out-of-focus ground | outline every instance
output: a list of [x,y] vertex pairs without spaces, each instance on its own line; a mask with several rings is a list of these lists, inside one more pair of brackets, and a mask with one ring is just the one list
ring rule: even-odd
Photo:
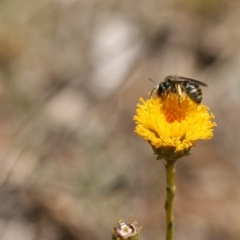
[[181,159],[177,166],[177,188],[175,201],[176,239],[213,240],[240,239],[240,2],[231,0],[182,0],[176,1],[132,0],[122,1],[102,0],[40,0],[1,0],[0,5],[0,190],[0,240],[105,240],[111,238],[111,229],[118,219],[131,217],[143,227],[141,240],[164,239],[165,231],[164,203],[165,195],[165,177],[163,164],[156,160],[149,145],[134,134],[134,123],[132,119],[140,96],[147,98],[153,86],[148,77],[160,82],[166,75],[175,74],[200,80],[210,85],[204,91],[204,101],[215,115],[217,126],[213,140],[197,142],[189,157]]

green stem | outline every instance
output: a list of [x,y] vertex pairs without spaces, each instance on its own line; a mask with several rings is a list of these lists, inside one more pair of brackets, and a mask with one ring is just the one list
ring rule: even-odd
[[166,215],[166,240],[171,240],[173,239],[174,227],[173,207],[173,201],[175,193],[175,161],[170,160],[166,160],[166,166],[165,164],[166,172],[166,189],[167,193],[165,205]]

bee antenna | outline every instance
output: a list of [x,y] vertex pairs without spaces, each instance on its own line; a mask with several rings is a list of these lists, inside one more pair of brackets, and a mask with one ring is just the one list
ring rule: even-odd
[[147,79],[149,80],[156,84],[156,82],[150,78]]

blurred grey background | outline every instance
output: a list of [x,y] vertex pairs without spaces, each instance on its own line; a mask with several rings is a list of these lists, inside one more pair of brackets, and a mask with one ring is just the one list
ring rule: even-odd
[[175,239],[213,240],[240,239],[240,95],[240,2],[235,0],[161,0],[125,1],[99,0],[1,0],[0,5],[0,190],[0,239],[7,240],[104,240],[111,238],[111,229],[118,219],[131,217],[143,227],[141,240],[165,238],[165,216],[164,212],[165,188],[164,164],[156,160],[149,145],[134,134],[133,116],[139,97],[147,98],[154,85],[148,78],[160,81],[167,75],[175,74],[196,79],[206,83],[210,86],[204,89],[204,102],[215,115],[218,126],[212,140],[198,141],[192,149],[190,157],[183,158],[177,163],[175,210],[176,230]]

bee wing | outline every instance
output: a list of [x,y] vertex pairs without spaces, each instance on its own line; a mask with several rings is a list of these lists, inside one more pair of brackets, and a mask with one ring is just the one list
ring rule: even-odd
[[209,86],[208,85],[200,81],[193,79],[184,77],[180,77],[180,76],[176,79],[173,80],[176,81],[181,82],[186,81],[191,82],[191,83],[205,87]]

